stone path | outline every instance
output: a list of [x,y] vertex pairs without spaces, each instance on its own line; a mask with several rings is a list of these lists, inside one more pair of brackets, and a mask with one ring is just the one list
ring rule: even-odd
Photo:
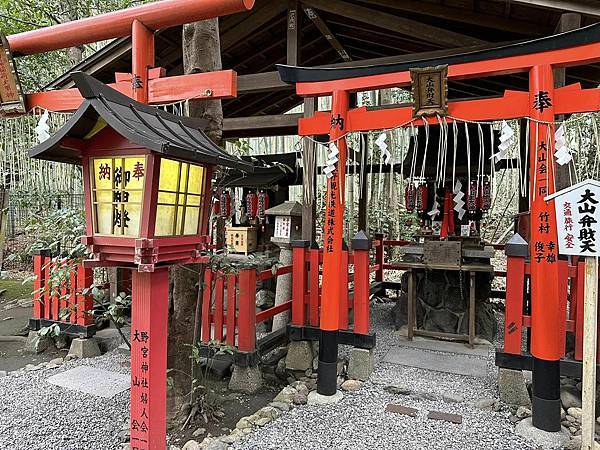
[[[234,444],[235,450],[314,450],[407,449],[482,450],[486,449],[521,450],[532,449],[536,446],[515,435],[510,411],[500,408],[496,383],[497,371],[493,363],[493,349],[483,356],[460,355],[463,364],[477,365],[483,372],[476,377],[433,371],[385,362],[385,356],[402,341],[393,330],[390,311],[392,304],[376,305],[373,314],[373,327],[377,333],[376,368],[372,378],[355,392],[345,392],[342,401],[333,405],[303,406],[295,408]],[[426,418],[431,411],[462,415],[462,423],[458,424]],[[389,403],[417,409],[416,418],[385,411]],[[427,352],[423,350],[403,348],[415,352]]]

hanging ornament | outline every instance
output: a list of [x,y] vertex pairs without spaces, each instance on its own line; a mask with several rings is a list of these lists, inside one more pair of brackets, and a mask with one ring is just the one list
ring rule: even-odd
[[435,195],[434,198],[434,202],[431,211],[427,213],[430,216],[431,220],[435,220],[441,213],[440,206],[442,206],[443,202],[444,202],[443,193],[440,189],[436,189]]
[[249,192],[246,196],[246,210],[249,221],[257,217],[258,209],[258,197],[256,192]]
[[221,194],[220,199],[220,207],[221,217],[226,220],[231,216],[231,195],[229,191],[224,190]]
[[35,127],[35,131],[37,135],[38,143],[42,143],[50,138],[50,127],[48,123],[49,117],[49,112],[47,109],[41,116],[37,126]]
[[383,161],[386,165],[390,164],[392,157],[392,155],[386,142],[387,138],[387,134],[386,133],[382,133],[377,139],[375,143],[379,148],[381,151],[381,157]]
[[440,233],[440,238],[446,238],[454,235],[454,214],[452,206],[453,200],[452,191],[449,189],[444,189],[443,214],[442,223],[442,227]]
[[427,209],[428,203],[428,188],[427,183],[422,183],[417,189],[415,207],[418,213],[421,214]]
[[333,173],[336,169],[336,165],[339,160],[338,155],[339,157],[339,150],[337,146],[333,141],[329,145],[329,151],[327,156],[328,158],[326,162],[326,166],[323,171],[328,179],[330,179],[333,177]]
[[478,200],[479,194],[478,196],[477,182],[474,180],[470,182],[467,197],[467,209],[469,213],[475,213],[478,208]]
[[454,188],[454,205],[455,203],[454,210],[458,213],[458,217],[461,222],[466,212],[465,206],[464,195],[462,191],[463,184],[457,179]]
[[213,194],[213,207],[212,211],[214,216],[219,216],[221,212],[220,201],[219,196],[218,196],[216,191],[214,191]]
[[269,198],[267,193],[263,191],[260,191],[257,198],[258,202],[258,207],[257,216],[262,223],[266,218],[266,211],[269,207]]
[[480,206],[481,210],[486,211],[490,210],[492,201],[491,196],[491,184],[487,176],[482,183],[481,191]]
[[563,166],[571,162],[573,158],[571,151],[566,144],[565,129],[564,124],[561,124],[558,128],[555,133],[555,147],[556,149],[555,156],[557,159],[557,164]]
[[406,208],[409,213],[411,213],[415,210],[416,202],[416,189],[414,185],[415,184],[410,183],[406,188],[405,195],[405,202]]
[[493,157],[496,163],[504,159],[508,159],[508,151],[515,141],[515,135],[514,131],[506,121],[502,121],[501,130],[500,143],[498,147],[498,153],[494,154]]

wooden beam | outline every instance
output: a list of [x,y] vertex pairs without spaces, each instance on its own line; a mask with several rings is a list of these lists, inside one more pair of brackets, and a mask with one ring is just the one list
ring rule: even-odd
[[300,113],[298,114],[268,115],[262,116],[224,118],[223,132],[226,139],[230,139],[243,137],[260,136],[297,135],[298,125],[298,120],[304,116]]
[[221,47],[222,53],[226,51],[272,21],[287,9],[287,3],[278,1],[265,3],[265,5],[251,14],[243,21],[235,27],[221,36]]
[[582,14],[590,16],[600,16],[600,4],[586,0],[511,0],[515,3],[549,9],[562,11]]
[[300,58],[302,21],[301,20],[302,15],[299,12],[299,7],[298,0],[289,0],[288,6],[287,19],[287,65],[298,65]]
[[[436,3],[436,4],[413,0],[362,0],[363,3],[392,8],[402,11],[410,12],[462,23],[509,32],[527,36],[542,36],[550,34],[553,28],[530,22],[485,14],[466,9],[446,6]],[[507,2],[507,9],[511,3]]]
[[308,18],[312,19],[311,20],[327,40],[338,53],[344,61],[349,62],[353,60],[350,55],[317,12],[312,7],[303,6],[304,11]]
[[[316,199],[313,199],[312,203],[308,203],[303,195],[302,205],[303,203],[302,218],[302,239],[311,242],[316,241],[316,222],[317,218],[316,203]],[[313,116],[316,111],[317,103],[317,99],[313,98],[304,99],[304,110],[303,117],[309,118]],[[310,154],[315,165],[317,160],[316,149],[315,143],[309,139],[305,139],[302,143],[305,157]],[[304,170],[303,193],[306,185],[306,177],[310,176],[314,195],[317,193],[317,180],[316,173],[308,173]]]
[[255,93],[268,91],[272,91],[295,90],[294,86],[283,82],[281,80],[278,72],[274,71],[275,72],[269,72],[244,75],[238,75],[238,93],[241,94]]
[[351,4],[340,0],[303,0],[303,4],[311,7],[354,20],[405,35],[413,36],[425,41],[443,45],[449,47],[457,47],[482,44],[486,42],[485,41],[424,23],[365,7]]

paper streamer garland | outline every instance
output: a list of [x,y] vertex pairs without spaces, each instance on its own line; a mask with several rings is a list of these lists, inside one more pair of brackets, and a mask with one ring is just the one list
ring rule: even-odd
[[464,193],[462,191],[463,184],[459,181],[461,180],[457,180],[454,189],[454,201],[455,205],[454,209],[458,214],[459,221],[460,219],[461,221],[466,213],[464,197]]
[[387,134],[386,133],[382,133],[377,139],[374,143],[380,148],[383,161],[386,165],[390,164],[392,157],[392,155],[386,142],[387,138]]
[[35,129],[39,143],[43,143],[50,138],[50,127],[48,123],[49,117],[49,111],[46,110],[42,115]]
[[557,159],[557,164],[563,166],[571,162],[573,158],[570,150],[566,144],[565,131],[564,125],[560,125],[555,133],[555,147],[556,149],[555,156]]
[[339,161],[339,150],[337,146],[333,141],[329,145],[328,159],[326,162],[326,166],[323,171],[328,179],[330,179],[333,177],[333,173],[336,169],[336,165]]
[[500,144],[498,147],[499,152],[493,155],[496,162],[499,162],[500,160],[507,159],[508,153],[509,148],[513,145],[514,141],[514,132],[513,130],[506,121],[502,121],[501,129]]

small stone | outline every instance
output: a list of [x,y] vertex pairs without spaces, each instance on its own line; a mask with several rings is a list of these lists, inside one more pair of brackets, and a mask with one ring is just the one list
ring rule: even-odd
[[204,435],[206,432],[206,428],[199,428],[195,430],[192,435],[194,437],[198,437]]
[[352,349],[347,371],[348,378],[363,381],[367,381],[371,375],[374,369],[374,354],[373,350],[355,348]]
[[342,383],[341,387],[344,391],[353,392],[358,390],[361,389],[364,383],[360,381],[356,380],[348,380],[343,383]]
[[580,394],[576,387],[568,386],[562,386],[560,394],[560,398],[564,409],[568,410],[569,408],[574,407],[581,408],[582,404]]
[[331,404],[336,403],[342,400],[344,394],[340,391],[337,391],[335,395],[329,396],[325,396],[320,394],[316,391],[311,391],[308,397],[308,405],[318,405]]
[[264,426],[272,421],[272,419],[267,417],[265,417],[258,419],[255,423],[255,425],[259,427],[263,427]]
[[206,445],[206,450],[228,450],[228,445],[225,443],[219,440],[213,440],[207,447]]
[[339,359],[337,363],[337,375],[340,375],[338,376],[344,375],[344,374],[346,370],[346,360],[344,359]]
[[531,402],[527,388],[523,372],[519,370],[514,370],[502,368],[499,368],[498,375],[498,383],[500,398],[502,402],[509,404],[521,406],[531,407]]
[[577,432],[578,430],[578,428],[576,427],[571,427],[573,426],[569,427],[569,430],[571,434],[573,434]]
[[60,365],[63,364],[63,358],[58,357],[60,358],[55,358],[49,361],[49,365],[50,364]]
[[245,434],[249,434],[252,433],[253,429],[252,431],[252,428],[245,428],[241,431]]
[[65,356],[64,361],[67,362],[69,361],[78,359],[78,356],[70,353]]
[[308,369],[313,367],[313,360],[315,356],[313,351],[313,347],[310,341],[292,341],[289,346],[285,361],[287,370],[296,370],[304,372]]
[[240,440],[241,436],[243,433],[242,431],[236,429],[230,434],[226,436],[224,436],[220,438],[221,441],[227,444],[233,444],[238,441]]
[[252,425],[254,425],[261,417],[256,413],[255,413],[251,415],[247,417],[246,416],[247,421]]
[[276,402],[281,402],[285,403],[290,404],[294,402],[294,397],[297,392],[296,389],[295,389],[290,386],[285,386],[280,392],[274,399],[273,401]]
[[250,395],[257,393],[261,389],[263,385],[262,372],[258,366],[252,367],[242,367],[235,364],[233,370],[229,384],[229,389],[236,392],[241,392]]
[[69,354],[75,355],[79,358],[91,358],[100,356],[101,354],[97,341],[93,338],[77,338],[72,340],[71,345],[69,350]]
[[271,406],[279,410],[284,412],[288,412],[290,410],[290,406],[288,403],[282,402],[274,402],[276,401],[269,403],[269,406]]
[[582,440],[580,436],[573,436],[564,446],[564,450],[580,450],[582,445]]
[[522,406],[517,409],[516,416],[520,419],[524,419],[531,416],[532,415],[532,411],[529,408]]
[[464,401],[464,397],[458,394],[448,393],[444,393],[442,396],[443,401],[446,403],[461,403]]
[[190,440],[183,446],[182,450],[201,450],[202,448],[198,442],[194,440]]
[[120,442],[124,443],[125,442],[129,442],[130,438],[130,433],[129,429],[127,430],[121,430],[117,435],[118,438]]
[[399,395],[409,395],[412,393],[411,389],[404,385],[397,384],[395,385],[389,385],[384,388],[385,391],[392,394]]
[[263,418],[267,418],[271,420],[273,420],[279,417],[280,413],[278,409],[271,406],[267,406],[262,408],[256,413],[259,417]]
[[496,403],[496,400],[488,398],[480,398],[482,399],[478,399],[468,402],[468,404],[474,408],[485,411],[493,411]]
[[275,370],[275,373],[279,379],[285,380],[287,376],[286,371],[286,367],[285,358],[278,361],[277,366]]
[[308,395],[309,391],[308,387],[302,382],[298,382],[299,384],[295,388],[297,391],[299,393],[306,396]]
[[514,424],[518,423],[521,419],[520,419],[516,416],[515,415],[511,415],[509,418],[510,422]]
[[0,370],[0,378],[6,377],[8,374],[8,372],[4,370]]
[[581,423],[582,417],[582,408],[572,407],[567,410],[568,417],[569,416],[570,416],[574,418],[579,423]]
[[242,417],[236,424],[236,429],[240,429],[241,430],[252,427],[252,423],[246,417]]
[[302,405],[307,404],[308,400],[308,394],[300,393],[302,392],[298,392],[294,395],[293,402],[294,404],[298,405]]

